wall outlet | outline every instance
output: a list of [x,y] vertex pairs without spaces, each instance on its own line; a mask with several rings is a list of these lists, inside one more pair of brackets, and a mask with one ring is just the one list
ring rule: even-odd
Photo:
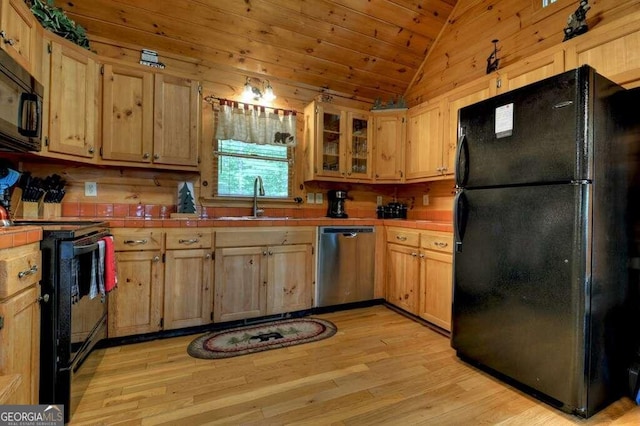
[[315,194],[313,193],[307,193],[307,203],[310,204],[315,204]]
[[428,206],[429,204],[429,196],[428,194],[424,194],[423,197],[423,202],[422,200],[423,206]]
[[318,204],[322,204],[323,202],[323,193],[315,193],[315,203]]
[[96,182],[85,182],[85,196],[90,197],[96,197],[97,195],[97,186]]
[[383,197],[381,196],[377,196],[376,198],[376,202],[377,206],[381,206],[383,201]]

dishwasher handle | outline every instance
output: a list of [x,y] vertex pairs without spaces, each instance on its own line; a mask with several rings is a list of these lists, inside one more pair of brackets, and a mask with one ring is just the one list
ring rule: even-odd
[[350,233],[343,233],[342,235],[346,238],[356,238],[358,234],[356,232],[352,232]]

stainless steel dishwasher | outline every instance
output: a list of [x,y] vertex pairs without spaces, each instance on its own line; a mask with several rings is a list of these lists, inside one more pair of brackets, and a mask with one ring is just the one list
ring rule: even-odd
[[374,296],[375,242],[374,227],[348,226],[319,227],[318,276],[318,283],[316,287],[316,306],[321,307],[337,305],[354,302],[372,300]]

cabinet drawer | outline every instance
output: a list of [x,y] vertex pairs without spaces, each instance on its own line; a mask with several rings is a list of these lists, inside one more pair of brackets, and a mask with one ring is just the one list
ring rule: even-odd
[[232,231],[216,231],[215,242],[216,247],[270,246],[275,245],[306,244],[313,244],[315,240],[315,228],[301,228],[297,227],[291,228],[281,228],[265,230],[253,227],[253,228],[236,229]]
[[210,232],[200,232],[188,231],[190,232],[170,233],[166,233],[166,249],[187,249],[210,248],[212,247],[212,236]]
[[163,233],[158,231],[152,231],[148,230],[140,231],[131,230],[122,232],[117,230],[113,232],[114,240],[114,245],[115,251],[130,251],[153,250],[162,250],[162,245]]
[[0,299],[8,297],[28,287],[37,283],[41,280],[42,272],[41,252],[38,247],[37,251],[20,252],[16,252],[14,257],[10,255],[0,259]]
[[434,232],[423,232],[421,238],[421,247],[425,249],[439,251],[443,252],[452,253],[453,241],[453,237],[451,233],[441,232]]
[[387,228],[387,242],[397,244],[415,247],[419,247],[420,237],[420,233],[415,230],[399,228]]

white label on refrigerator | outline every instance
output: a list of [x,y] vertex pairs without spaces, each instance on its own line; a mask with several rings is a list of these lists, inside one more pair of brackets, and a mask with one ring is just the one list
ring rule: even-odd
[[512,103],[496,108],[495,119],[495,129],[496,137],[499,138],[510,136],[512,135],[513,127],[513,119],[514,107],[513,103]]

